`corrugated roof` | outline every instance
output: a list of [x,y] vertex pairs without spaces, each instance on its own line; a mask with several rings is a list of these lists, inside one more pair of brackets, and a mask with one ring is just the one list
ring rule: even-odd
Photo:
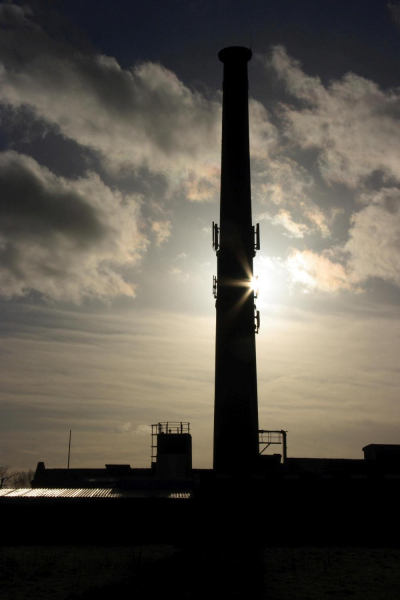
[[146,498],[150,497],[163,498],[172,498],[187,499],[191,498],[191,492],[173,492],[166,490],[121,490],[113,488],[65,488],[61,489],[55,488],[4,488],[0,490],[0,497],[13,498],[112,498]]

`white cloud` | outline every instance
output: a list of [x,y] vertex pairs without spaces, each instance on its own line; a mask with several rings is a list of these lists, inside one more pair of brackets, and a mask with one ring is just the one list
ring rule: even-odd
[[275,46],[269,63],[284,82],[287,89],[292,95],[304,104],[300,107],[282,105],[281,109],[288,137],[303,148],[318,148],[320,152],[319,164],[321,172],[327,182],[340,182],[354,188],[376,171],[382,171],[386,177],[390,177],[400,181],[400,93],[398,89],[384,91],[374,82],[351,73],[347,74],[341,79],[324,86],[319,78],[306,75],[302,70],[299,62],[291,58],[282,46]]
[[[292,280],[307,290],[318,289],[329,292],[345,289],[357,291],[371,278],[380,278],[400,287],[400,190],[392,184],[400,181],[400,93],[398,89],[383,90],[374,82],[350,73],[326,86],[318,78],[304,73],[299,62],[291,58],[283,47],[277,46],[273,50],[269,63],[284,83],[287,89],[299,102],[295,105],[281,104],[280,111],[288,138],[303,149],[314,148],[319,150],[319,168],[327,183],[337,182],[365,191],[357,197],[361,205],[351,216],[347,242],[320,253],[309,250],[293,250],[287,262]],[[330,211],[323,211],[300,200],[303,216],[327,238],[330,233],[330,225],[340,211],[336,208]],[[392,186],[368,193],[368,177],[379,171]]]
[[133,266],[137,264],[146,248],[147,240],[138,228],[139,200],[132,196],[124,195],[107,187],[95,173],[89,173],[80,179],[70,180],[57,176],[28,156],[9,151],[0,153],[0,276],[1,294],[7,297],[25,295],[29,290],[34,290],[51,299],[79,301],[84,297],[111,297],[123,294],[133,296],[135,292],[134,285],[125,280],[120,271],[121,267]]
[[212,228],[210,227],[203,227],[201,230],[201,232],[202,236],[211,238],[212,232]]
[[154,221],[151,227],[152,231],[155,235],[156,239],[156,246],[160,246],[170,238],[171,234],[171,225],[170,221]]
[[[51,124],[64,136],[97,152],[107,167],[114,170],[144,166],[166,176],[173,196],[181,190],[191,202],[217,198],[219,187],[221,120],[220,94],[208,97],[185,86],[174,73],[159,64],[148,62],[137,63],[130,68],[123,69],[114,58],[104,55],[85,53],[63,42],[50,38],[31,18],[27,19],[20,8],[11,5],[0,16],[7,20],[8,27],[0,34],[0,102],[16,109],[27,105],[37,117]],[[268,120],[268,114],[258,102],[250,101],[252,147],[254,156],[265,156],[269,140],[274,134],[274,129]],[[9,14],[18,15],[10,22]]]
[[278,145],[275,152],[272,152],[270,158],[262,164],[262,169],[256,170],[255,177],[258,185],[255,193],[258,200],[264,204],[270,202],[277,205],[288,204],[298,204],[305,201],[308,197],[313,188],[314,182],[312,178],[305,169],[293,160],[280,154]]
[[285,228],[287,232],[285,235],[292,238],[301,238],[312,233],[317,232],[326,238],[330,236],[331,232],[330,228],[337,215],[343,210],[333,208],[329,211],[324,211],[311,202],[300,202],[298,208],[302,213],[304,218],[309,221],[309,225],[295,221],[292,216],[290,211],[281,208],[277,214],[273,216],[268,212],[263,213],[257,216],[257,220],[267,220],[271,221],[273,225],[279,225]]
[[[210,165],[219,165],[221,108],[219,98],[209,99],[189,89],[170,71],[159,64],[143,62],[123,70],[114,58],[102,55],[85,53],[63,42],[52,39],[32,20],[24,17],[20,8],[10,5],[0,16],[8,25],[1,34],[0,67],[0,101],[15,108],[28,106],[36,116],[55,126],[63,135],[99,153],[105,165],[112,169],[145,166],[154,171],[167,174],[173,186],[188,178],[191,188],[191,199],[205,198]],[[10,15],[18,15],[10,23]]]
[[293,283],[300,284],[304,289],[311,290],[319,289],[323,291],[334,292],[344,289],[360,291],[362,285],[372,278],[380,278],[400,287],[400,190],[396,188],[383,188],[379,191],[361,194],[360,201],[367,206],[352,215],[348,241],[341,246],[337,246],[320,254],[309,250],[301,251],[294,249],[286,262]]
[[379,277],[400,287],[400,190],[396,188],[384,188],[377,192],[363,195],[361,199],[367,206],[353,215],[349,239],[344,248],[345,252],[349,253],[349,266],[353,278],[357,281],[364,281],[372,277]]
[[286,236],[293,238],[302,238],[309,233],[310,233],[309,228],[305,225],[294,221],[289,211],[282,209],[273,217],[267,213],[262,214],[257,217],[261,220],[270,220],[273,225],[279,225],[283,227],[287,231]]
[[353,287],[351,282],[349,281],[348,274],[344,266],[337,262],[333,262],[326,254],[318,254],[310,250],[300,251],[296,249],[292,251],[286,262],[292,283],[300,285],[304,291],[309,291],[320,290],[326,292],[336,292],[345,289],[350,289]]
[[136,427],[133,426],[131,422],[125,422],[120,425],[111,429],[111,433],[117,433],[125,435],[128,435],[132,437],[145,437],[151,435],[151,429],[150,425],[144,424],[139,425]]
[[270,155],[263,160],[257,160],[253,172],[253,197],[265,205],[275,205],[283,207],[279,212],[276,223],[284,224],[283,220],[287,218],[280,215],[288,214],[288,207],[301,212],[303,217],[309,221],[309,226],[304,224],[297,228],[291,225],[287,228],[293,237],[302,237],[306,233],[310,233],[316,230],[324,237],[330,237],[330,228],[340,209],[336,208],[325,210],[316,205],[312,198],[316,186],[313,178],[307,170],[294,160],[284,155],[285,147],[284,141],[275,139],[273,144],[269,144],[268,149]]
[[184,281],[188,281],[190,278],[190,274],[177,267],[170,267],[169,271],[168,269],[169,274],[181,281],[184,282]]
[[252,158],[264,165],[266,159],[269,159],[272,152],[279,142],[279,134],[277,128],[270,122],[270,114],[262,104],[251,98],[249,100],[249,126],[250,148]]
[[329,237],[331,234],[331,230],[330,228],[338,214],[342,213],[343,209],[335,207],[327,211],[323,211],[322,209],[317,206],[310,203],[310,204],[305,206],[301,205],[303,209],[304,215],[311,223],[320,233],[324,237]]

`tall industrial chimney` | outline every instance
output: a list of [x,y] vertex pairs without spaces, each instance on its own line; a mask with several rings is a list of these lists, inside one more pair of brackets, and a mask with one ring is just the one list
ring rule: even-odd
[[219,52],[219,60],[224,63],[220,218],[220,225],[213,224],[213,244],[217,254],[217,276],[214,281],[214,294],[216,298],[216,360],[215,383],[214,450],[214,470],[218,473],[250,472],[256,468],[258,455],[258,415],[255,335],[259,325],[259,315],[255,308],[255,295],[253,287],[253,258],[259,246],[259,227],[254,228],[252,223],[249,139],[248,90],[247,62],[253,57],[251,50],[241,47],[228,47]]

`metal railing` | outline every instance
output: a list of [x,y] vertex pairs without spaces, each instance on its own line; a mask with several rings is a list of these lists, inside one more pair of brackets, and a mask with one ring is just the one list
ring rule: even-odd
[[260,455],[272,444],[282,444],[283,459],[283,463],[287,462],[286,461],[287,455],[287,432],[283,430],[259,430],[259,443],[260,447],[264,446],[260,451]]
[[190,433],[190,422],[174,422],[160,422],[156,424],[151,425],[152,429],[151,436],[152,441],[151,446],[151,465],[155,464],[157,459],[157,435],[162,433],[165,434],[170,434],[174,435],[179,434]]

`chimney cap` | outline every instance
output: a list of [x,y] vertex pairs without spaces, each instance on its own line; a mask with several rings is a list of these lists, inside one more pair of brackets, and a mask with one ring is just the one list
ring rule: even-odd
[[248,48],[243,47],[239,46],[230,46],[232,47],[227,47],[221,50],[218,54],[219,60],[224,63],[229,62],[247,62],[251,60],[252,56],[252,51]]

